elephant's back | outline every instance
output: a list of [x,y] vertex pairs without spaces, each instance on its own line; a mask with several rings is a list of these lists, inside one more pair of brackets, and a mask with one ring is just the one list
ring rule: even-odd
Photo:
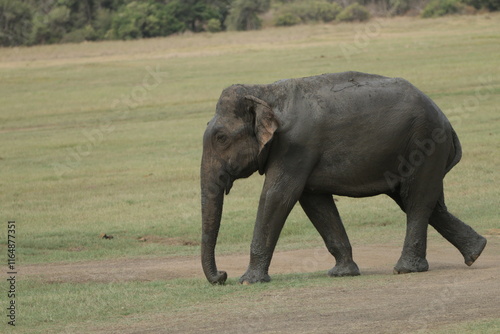
[[339,117],[369,117],[374,115],[387,117],[416,118],[428,121],[432,119],[437,120],[444,116],[441,111],[429,97],[405,79],[388,77],[358,72],[345,72],[322,75],[315,77],[306,78],[298,84],[301,93],[296,94],[299,98],[307,100],[311,107],[311,111],[328,118],[333,114]]
[[346,71],[348,72],[330,73],[307,77],[277,81],[276,84],[285,83],[290,80],[305,90],[317,90],[326,87],[341,89],[347,87],[357,87],[369,84],[381,85],[382,84],[389,83],[397,79],[374,74],[352,71]]
[[296,130],[294,124],[303,124],[299,129],[310,127],[327,131],[334,131],[356,133],[373,132],[373,129],[385,129],[390,133],[403,133],[423,127],[430,128],[449,128],[449,123],[442,112],[433,101],[417,88],[403,78],[393,78],[358,72],[343,72],[296,79],[290,79],[279,82],[280,89],[289,92],[286,100],[280,108],[280,118],[284,132],[289,128]]

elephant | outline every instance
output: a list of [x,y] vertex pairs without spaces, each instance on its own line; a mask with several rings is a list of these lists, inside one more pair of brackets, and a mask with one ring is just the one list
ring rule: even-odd
[[427,271],[429,267],[426,257],[428,223],[461,252],[467,265],[472,265],[486,246],[486,239],[448,211],[444,200],[443,177],[461,160],[462,150],[457,135],[445,115],[433,101],[417,88],[404,79],[357,72],[344,72],[282,80],[269,84],[249,85],[237,84],[224,89],[216,105],[215,115],[208,123],[204,134],[200,173],[202,229],[201,257],[202,267],[207,280],[213,284],[224,284],[228,273],[218,270],[215,259],[215,249],[222,215],[224,198],[230,191],[235,180],[248,177],[257,171],[265,178],[259,202],[250,251],[249,267],[238,282],[245,284],[270,281],[268,270],[279,235],[292,208],[298,201],[335,259],[335,266],[327,272],[329,276],[353,276],[361,274],[352,256],[352,248],[333,198],[334,195],[359,198],[385,194],[394,200],[406,215],[406,233],[401,255],[394,268],[396,274]]

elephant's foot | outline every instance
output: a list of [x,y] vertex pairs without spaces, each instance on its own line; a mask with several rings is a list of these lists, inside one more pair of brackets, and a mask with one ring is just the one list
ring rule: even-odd
[[272,281],[270,277],[267,273],[263,273],[259,271],[253,270],[247,270],[247,272],[240,278],[239,283],[245,285],[249,285],[255,283],[264,283]]
[[407,257],[401,257],[394,268],[393,273],[396,274],[402,274],[414,272],[421,272],[428,271],[429,266],[427,260],[421,257],[411,257],[405,256]]
[[477,236],[473,242],[467,243],[467,244],[462,252],[463,257],[466,265],[471,266],[481,254],[485,247],[487,242],[486,238],[483,237],[479,235],[477,235]]
[[333,268],[328,271],[328,275],[332,277],[352,276],[356,276],[360,275],[360,272],[358,267],[355,262],[352,261],[345,264],[336,264]]
[[215,285],[217,284],[221,285],[225,284],[226,281],[228,276],[227,277],[227,273],[224,271],[217,271],[217,273],[215,276],[208,278],[208,279],[210,283]]

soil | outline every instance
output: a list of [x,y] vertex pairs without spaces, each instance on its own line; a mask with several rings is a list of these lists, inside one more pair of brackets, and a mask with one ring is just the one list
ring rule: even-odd
[[[462,322],[498,319],[500,314],[500,235],[488,235],[488,244],[480,258],[470,268],[465,265],[461,256],[454,247],[444,241],[430,241],[427,256],[430,266],[430,272],[393,276],[392,269],[400,254],[401,248],[397,245],[378,245],[354,246],[354,257],[362,273],[362,277],[332,278],[331,286],[271,290],[262,292],[253,300],[242,300],[221,314],[216,304],[212,310],[194,306],[189,313],[181,312],[149,315],[107,327],[84,328],[86,333],[321,333],[403,333],[426,332]],[[125,259],[23,266],[23,274],[36,277],[47,282],[110,282],[168,280],[176,278],[204,278],[198,257],[165,257],[144,259]],[[312,273],[310,279],[324,275],[333,264],[333,260],[324,248],[275,252],[269,274],[286,273]],[[218,256],[218,267],[233,277],[243,274],[248,263],[248,255]],[[68,328],[69,332],[76,333],[80,329]],[[252,288],[242,285],[242,289]]]

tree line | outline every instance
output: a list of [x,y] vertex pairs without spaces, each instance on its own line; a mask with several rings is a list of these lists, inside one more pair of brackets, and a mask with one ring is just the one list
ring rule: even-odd
[[227,30],[244,30],[259,29],[263,23],[260,15],[271,10],[275,13],[274,25],[292,25],[311,21],[354,20],[363,20],[369,17],[368,8],[383,7],[391,15],[402,15],[416,7],[431,6],[427,16],[441,15],[460,12],[466,6],[477,9],[500,10],[499,0],[311,0],[138,0],[0,0],[0,46],[29,45],[119,39],[132,39],[165,36],[186,31],[199,32],[205,31],[216,32]]

